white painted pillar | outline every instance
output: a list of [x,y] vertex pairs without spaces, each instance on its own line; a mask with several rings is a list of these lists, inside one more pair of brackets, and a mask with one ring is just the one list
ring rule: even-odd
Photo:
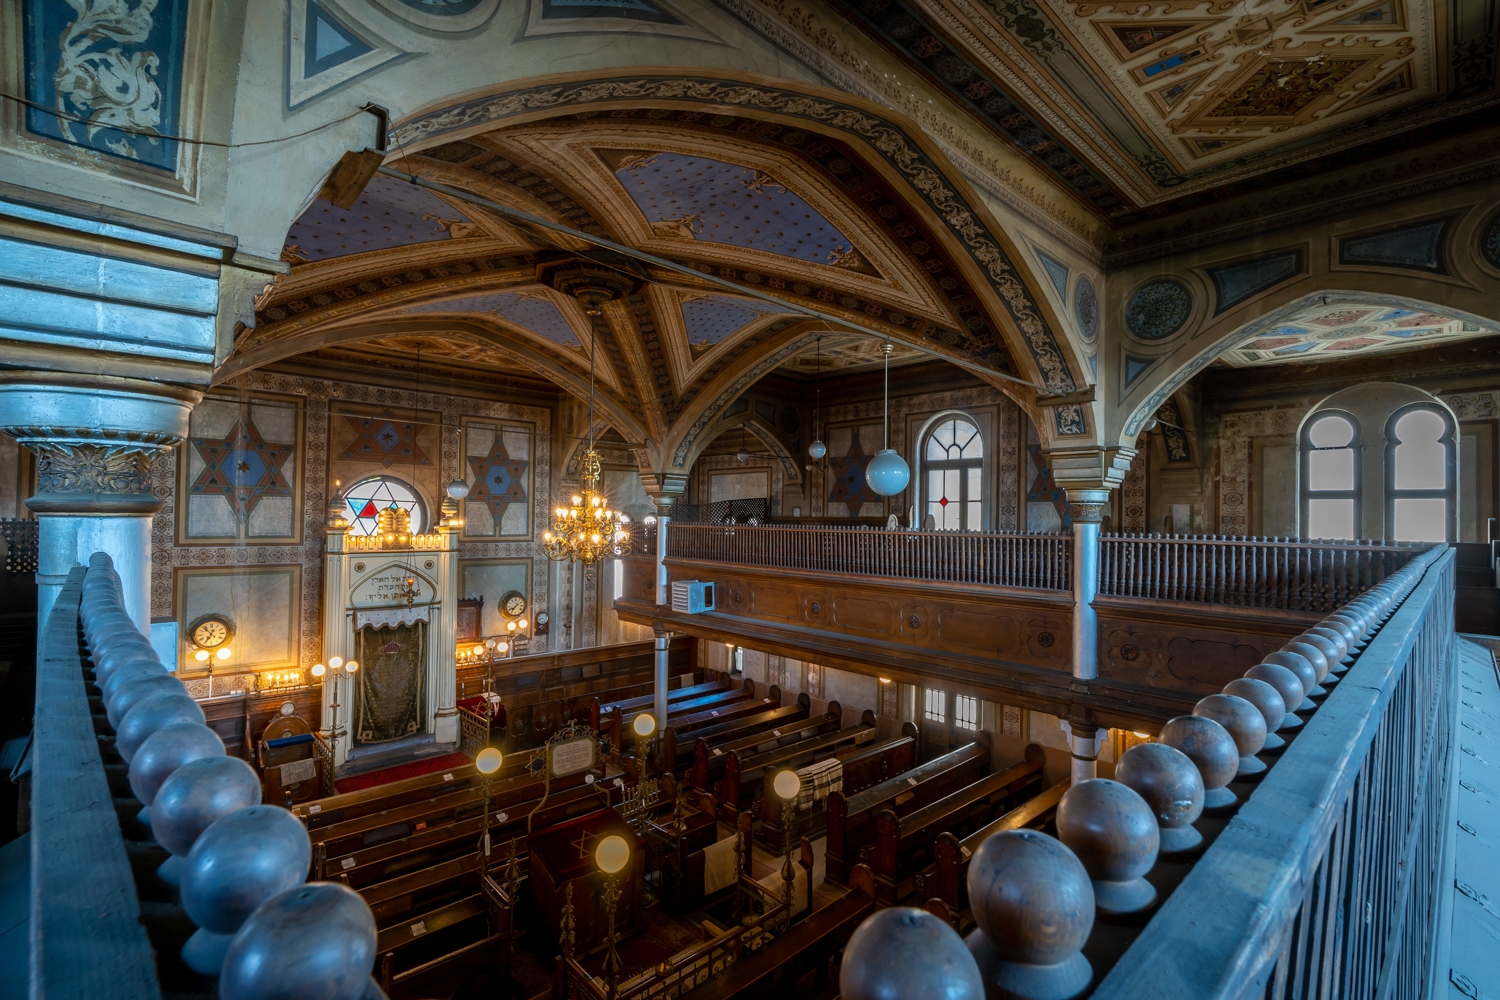
[[446,526],[439,529],[444,537],[444,551],[438,554],[438,579],[442,588],[438,618],[431,630],[430,661],[436,665],[430,690],[434,708],[432,722],[436,742],[457,744],[460,738],[460,724],[456,707],[456,664],[455,659],[458,576],[457,556],[460,527]]
[[1097,678],[1098,655],[1097,644],[1097,615],[1092,605],[1098,586],[1100,531],[1103,507],[1109,501],[1109,490],[1067,490],[1073,521],[1073,540],[1072,567],[1074,602],[1072,624],[1072,675],[1079,679]]
[[1067,720],[1060,720],[1060,726],[1067,739],[1071,760],[1070,777],[1074,785],[1097,778],[1097,758],[1104,742],[1108,737],[1108,730],[1081,723],[1071,723]]
[[[665,728],[667,717],[668,688],[669,680],[669,638],[664,629],[658,624],[655,631],[654,694],[653,709],[659,727]],[[658,508],[663,512],[658,515],[657,530],[656,578],[655,592],[657,605],[664,608],[669,602],[669,591],[665,561],[667,550],[667,534],[670,518],[665,512],[671,507],[663,505]]]
[[[346,530],[349,523],[331,512],[325,536],[323,596],[322,661],[325,665],[335,656],[345,661],[356,659],[353,632],[349,609],[349,564],[346,549]],[[330,731],[336,725],[352,731],[353,686],[343,671],[336,673],[325,673],[322,682],[322,715],[321,730]],[[352,740],[348,735],[338,741],[335,751],[335,768],[345,762]],[[339,717],[335,721],[333,707],[336,696],[339,704]]]
[[39,621],[45,621],[73,565],[86,565],[94,551],[109,553],[121,578],[125,607],[143,634],[149,634],[151,582],[151,519],[166,501],[153,493],[150,470],[156,459],[182,441],[187,433],[189,412],[202,396],[199,391],[118,378],[17,373],[12,381],[0,380],[0,428],[33,452],[37,462],[37,493],[24,502],[38,517],[39,551],[37,579]]

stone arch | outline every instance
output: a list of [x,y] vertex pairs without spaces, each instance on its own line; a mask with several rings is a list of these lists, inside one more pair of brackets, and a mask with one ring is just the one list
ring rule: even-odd
[[764,445],[781,466],[787,481],[801,483],[803,479],[802,470],[795,455],[783,445],[772,428],[759,416],[748,411],[744,414],[723,420],[694,456],[694,463],[704,450],[727,431],[736,428],[743,428]]
[[[1248,322],[1201,342],[1189,341],[1165,357],[1168,366],[1146,394],[1122,407],[1118,440],[1119,446],[1133,448],[1139,434],[1163,403],[1191,379],[1229,351],[1287,323],[1310,308],[1340,304],[1409,309],[1436,313],[1475,324],[1482,331],[1500,334],[1500,322],[1446,304],[1438,305],[1415,297],[1360,290],[1324,290],[1298,296]],[[1169,366],[1172,360],[1180,361],[1175,368]]]

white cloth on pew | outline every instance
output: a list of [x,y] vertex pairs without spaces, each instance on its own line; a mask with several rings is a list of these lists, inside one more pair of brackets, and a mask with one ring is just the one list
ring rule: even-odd
[[736,836],[730,836],[705,848],[704,883],[705,893],[711,894],[736,883],[735,859],[735,850]]
[[834,756],[800,769],[796,772],[802,783],[796,807],[800,810],[810,809],[814,803],[823,801],[833,792],[842,790],[842,762]]
[[[800,864],[794,862],[793,867],[794,872],[792,916],[796,916],[810,905],[810,898],[807,870]],[[781,869],[778,867],[774,873],[759,880],[759,884],[771,892],[776,900],[784,899],[785,883]]]

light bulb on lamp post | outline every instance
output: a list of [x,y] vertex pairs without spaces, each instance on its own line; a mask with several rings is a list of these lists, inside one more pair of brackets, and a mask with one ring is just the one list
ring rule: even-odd
[[483,817],[479,851],[481,855],[481,879],[487,874],[491,846],[489,828],[489,819],[491,791],[490,781],[493,775],[499,771],[503,763],[503,755],[499,749],[487,747],[477,753],[475,760],[475,767],[482,777]]
[[773,780],[773,790],[783,801],[782,812],[785,846],[785,855],[782,875],[784,883],[784,897],[787,925],[790,926],[793,908],[792,904],[795,876],[792,858],[792,824],[796,802],[801,790],[802,780],[794,770],[786,769],[778,772]]
[[642,712],[633,719],[632,728],[637,738],[637,758],[640,769],[638,780],[644,781],[647,776],[649,757],[649,743],[656,730],[656,721],[650,713]]
[[596,850],[596,863],[606,876],[603,898],[608,921],[607,950],[604,966],[608,999],[613,1000],[617,997],[621,963],[616,947],[618,939],[615,928],[616,910],[620,896],[615,876],[626,867],[630,859],[630,849],[628,843],[617,834],[603,838]]

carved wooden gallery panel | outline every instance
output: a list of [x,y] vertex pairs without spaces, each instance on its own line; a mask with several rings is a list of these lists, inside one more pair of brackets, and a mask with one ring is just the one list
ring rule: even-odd
[[1303,623],[1210,621],[1207,614],[1202,625],[1173,620],[1153,621],[1137,612],[1121,609],[1113,613],[1101,612],[1099,620],[1100,677],[1133,685],[1201,695],[1215,694],[1307,626]]
[[736,569],[714,573],[718,610],[732,615],[846,635],[855,638],[1054,669],[1070,671],[1071,643],[1071,617],[1065,609],[1044,607],[998,595],[990,600],[907,582],[864,582],[834,583]]

